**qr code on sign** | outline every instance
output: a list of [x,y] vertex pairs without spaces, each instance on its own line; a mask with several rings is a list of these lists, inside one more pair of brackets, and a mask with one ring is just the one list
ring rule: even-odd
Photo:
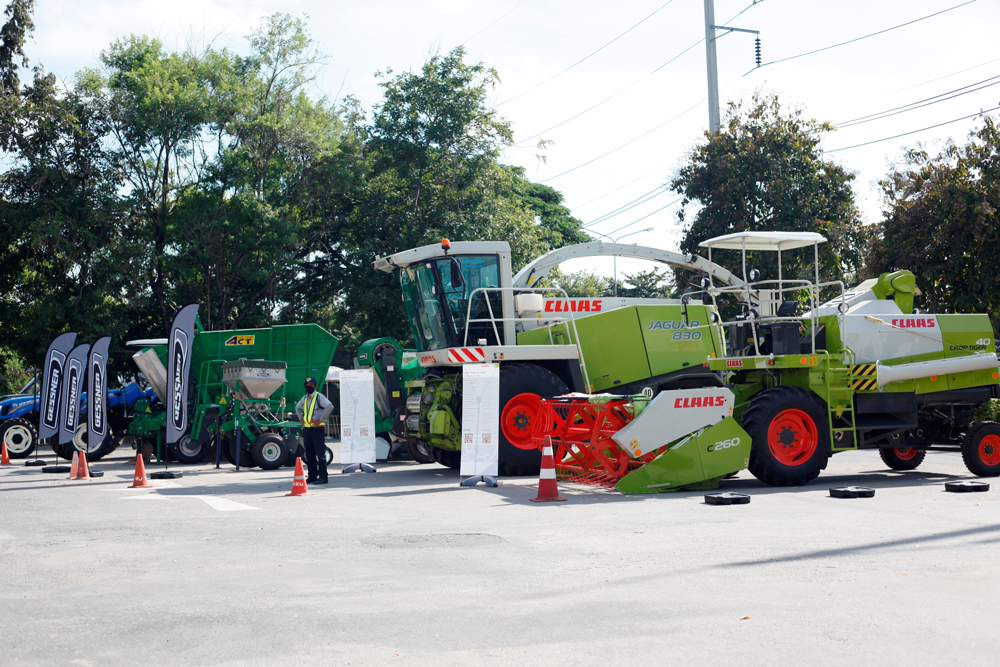
[[481,435],[481,443],[484,444],[490,444],[492,440],[492,434],[485,433]]
[[473,434],[470,432],[466,432],[463,436],[463,443],[466,444],[472,444],[474,440]]

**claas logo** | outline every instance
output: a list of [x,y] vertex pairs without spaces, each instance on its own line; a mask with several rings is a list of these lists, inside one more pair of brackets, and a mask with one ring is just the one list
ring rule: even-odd
[[250,346],[254,345],[255,337],[254,335],[235,335],[226,340],[225,346]]
[[720,407],[725,405],[725,396],[708,396],[706,397],[693,397],[679,398],[675,399],[674,408],[688,408],[711,407]]

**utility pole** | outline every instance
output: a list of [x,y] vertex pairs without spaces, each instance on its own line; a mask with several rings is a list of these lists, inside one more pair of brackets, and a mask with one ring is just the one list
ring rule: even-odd
[[717,64],[715,23],[714,10],[714,0],[704,0],[706,37],[705,35],[708,79],[709,127],[710,133],[715,134],[719,132],[721,121],[719,97],[718,69]]
[[[715,25],[714,14],[714,0],[704,0],[706,32],[705,40],[707,61],[708,79],[709,127],[710,133],[715,134],[720,131],[721,124],[720,101],[716,46],[716,29],[725,30],[723,36],[731,32],[740,32],[758,35],[756,42],[756,61],[757,67],[761,66],[759,31]],[[763,0],[754,0],[754,5]]]

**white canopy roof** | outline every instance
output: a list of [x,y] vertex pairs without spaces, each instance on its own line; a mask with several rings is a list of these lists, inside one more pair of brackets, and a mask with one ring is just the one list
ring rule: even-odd
[[330,366],[327,374],[325,379],[325,383],[331,383],[340,381],[340,373],[342,369],[339,367],[334,366]]
[[826,242],[826,238],[817,233],[811,232],[741,232],[713,238],[700,243],[700,247],[760,251],[783,251]]

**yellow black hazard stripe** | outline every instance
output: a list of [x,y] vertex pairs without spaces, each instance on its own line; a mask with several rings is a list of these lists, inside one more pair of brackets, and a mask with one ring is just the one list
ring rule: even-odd
[[860,364],[852,367],[851,374],[852,388],[857,391],[862,391],[873,390],[877,388],[877,364]]

